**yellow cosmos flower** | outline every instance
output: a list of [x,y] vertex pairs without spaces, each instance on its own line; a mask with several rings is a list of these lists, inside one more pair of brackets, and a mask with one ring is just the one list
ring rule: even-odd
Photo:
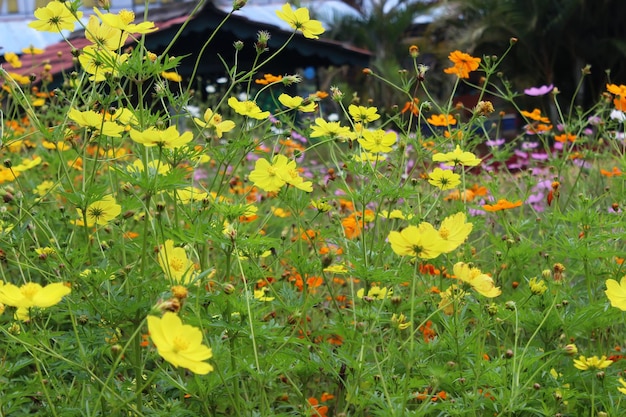
[[74,31],[75,23],[82,18],[83,13],[80,11],[76,11],[74,15],[71,11],[71,6],[69,2],[51,1],[44,7],[39,8],[34,11],[34,16],[38,19],[29,23],[28,26],[36,30],[44,32],[60,32],[64,30]]
[[454,265],[453,270],[454,274],[458,279],[471,285],[474,290],[485,297],[492,298],[499,296],[501,292],[500,288],[495,286],[493,279],[489,275],[482,273],[479,269],[462,262],[459,262]]
[[432,160],[435,162],[444,162],[448,166],[462,165],[465,166],[475,166],[479,165],[482,161],[481,159],[476,157],[476,155],[470,152],[463,152],[458,144],[453,152],[445,153],[440,153],[433,155]]
[[361,152],[360,154],[356,154],[352,156],[352,159],[357,162],[364,163],[370,162],[376,163],[381,162],[386,160],[386,156],[377,153],[365,152]]
[[161,77],[162,77],[169,81],[176,82],[180,83],[182,80],[182,76],[175,72],[170,72],[164,71],[160,73]]
[[[20,85],[27,85],[31,82],[29,77],[28,76],[24,76],[20,74],[12,72],[5,72],[6,76],[11,80]],[[2,87],[6,89],[6,85]]]
[[290,4],[284,4],[281,9],[276,11],[276,15],[282,20],[289,24],[295,31],[300,30],[305,38],[318,39],[320,34],[324,33],[324,29],[320,21],[310,19],[308,9],[304,8],[300,8],[293,10]]
[[365,296],[369,297],[370,299],[379,300],[383,300],[387,297],[393,295],[393,289],[391,288],[381,287],[374,284],[367,292],[367,294],[365,294],[365,290],[366,289],[362,288],[357,291],[357,297],[362,299]]
[[621,386],[617,388],[620,393],[626,394],[626,381],[622,378],[620,377],[618,380]]
[[607,359],[606,355],[603,355],[600,359],[596,356],[591,357],[587,358],[581,355],[578,359],[574,359],[574,365],[577,369],[581,370],[604,369],[611,365],[613,361]]
[[235,128],[235,123],[230,120],[223,120],[221,115],[217,113],[214,113],[212,109],[208,108],[204,113],[203,120],[196,118],[193,119],[196,124],[201,127],[211,129],[215,131],[217,137],[220,138],[222,137],[224,132],[228,132]]
[[7,64],[8,63],[11,67],[16,68],[20,68],[22,67],[22,63],[19,58],[18,55],[12,52],[8,52],[4,54],[4,58]]
[[118,54],[115,52],[105,48],[94,45],[88,45],[83,48],[81,54],[78,59],[83,69],[90,75],[89,80],[95,82],[105,81],[108,75],[117,76],[119,73],[119,68],[128,58],[128,54]]
[[397,139],[397,134],[394,132],[386,132],[383,130],[379,129],[374,131],[366,130],[362,131],[362,137],[357,140],[365,150],[374,153],[386,153],[392,151],[392,145],[396,143]]
[[87,24],[85,27],[85,38],[99,47],[114,51],[118,49],[124,45],[128,37],[128,33],[123,32],[119,29],[101,23],[95,15],[91,15]]
[[115,137],[121,137],[121,133],[124,131],[124,127],[117,124],[117,123],[110,121],[105,121],[105,118],[103,114],[97,113],[91,110],[84,111],[82,112],[73,108],[68,111],[68,117],[80,126],[83,127],[89,128],[106,136]]
[[278,97],[279,102],[285,106],[291,109],[296,109],[302,112],[313,112],[316,110],[317,106],[315,102],[298,96],[292,97],[284,93]]
[[259,120],[267,119],[270,115],[270,111],[262,111],[254,101],[246,101],[240,102],[236,97],[230,97],[228,101],[228,105],[238,114]]
[[388,236],[388,240],[391,245],[393,251],[400,256],[405,256],[418,257],[424,259],[433,259],[443,253],[446,248],[446,242],[442,240],[437,230],[429,223],[424,222],[417,226],[411,225],[399,232],[395,231],[390,232]]
[[394,313],[391,318],[391,322],[400,330],[404,330],[410,327],[411,327],[412,322],[411,321],[407,321],[407,317],[402,313],[398,315]]
[[176,190],[175,193],[177,198],[184,204],[188,204],[197,201],[202,201],[209,198],[209,194],[196,187],[189,186],[184,188]]
[[170,238],[164,242],[166,244],[159,246],[158,259],[158,263],[166,275],[169,280],[181,284],[189,284],[194,278],[194,264],[187,256],[185,249],[181,247],[174,247],[174,242]]
[[100,200],[90,204],[86,210],[86,216],[83,216],[83,211],[79,208],[76,209],[80,219],[73,223],[79,226],[84,226],[84,217],[86,217],[88,227],[96,225],[105,225],[116,217],[121,213],[121,206],[116,203],[116,201],[112,195],[106,195]]
[[467,292],[466,292],[456,285],[453,284],[444,291],[439,293],[441,299],[439,305],[438,303],[438,308],[441,309],[444,314],[449,315],[453,315],[455,308],[455,304],[460,304],[467,295]]
[[166,312],[161,319],[153,315],[147,317],[148,329],[152,342],[154,343],[160,356],[165,360],[176,367],[181,367],[187,369],[196,374],[204,375],[214,370],[213,367],[205,361],[213,357],[212,350],[202,343],[203,336],[201,330],[190,325],[183,324],[180,318],[174,313],[170,312]]
[[64,296],[70,293],[71,289],[63,283],[55,283],[42,286],[40,284],[30,282],[18,287],[13,284],[9,283],[0,286],[0,303],[17,308],[17,317],[21,320],[28,320],[29,317],[28,312],[30,308],[46,308],[58,304]]
[[110,27],[115,28],[128,33],[133,34],[135,33],[144,34],[156,31],[158,28],[154,26],[154,23],[149,21],[142,22],[138,24],[134,24],[135,16],[134,12],[124,9],[122,9],[118,14],[108,13],[104,14],[95,7],[94,11],[102,21],[102,22]]
[[269,287],[262,287],[262,288],[255,290],[254,291],[254,298],[259,301],[266,302],[274,301],[275,297],[268,296],[267,294],[269,291]]
[[546,284],[544,280],[539,280],[535,277],[534,277],[529,280],[529,287],[533,295],[540,295],[544,294],[547,290],[548,289]]
[[605,293],[609,300],[612,306],[618,308],[623,311],[626,311],[626,276],[621,278],[619,284],[616,280],[610,279],[605,282],[607,289]]
[[446,247],[443,253],[447,253],[451,252],[460,246],[466,240],[473,228],[473,223],[466,223],[466,214],[459,212],[444,219],[438,231],[439,235],[442,240],[446,242]]
[[23,54],[32,55],[40,55],[44,53],[44,50],[39,48],[34,47],[32,44],[28,47],[24,48],[21,50]]
[[318,137],[322,137],[327,136],[334,139],[341,139],[345,140],[350,138],[352,135],[352,133],[348,127],[341,126],[340,122],[328,122],[321,118],[315,118],[315,125],[312,125],[311,128],[312,132],[310,136],[313,138]]
[[290,161],[286,156],[278,154],[274,157],[271,163],[263,158],[256,161],[254,170],[250,173],[249,178],[254,185],[268,192],[275,192],[280,190],[285,184],[289,184],[297,188],[307,192],[312,192],[312,182],[306,181],[299,175],[295,161]]
[[169,149],[175,149],[183,146],[190,142],[193,138],[193,134],[189,131],[185,132],[181,135],[175,126],[171,126],[165,130],[160,130],[154,127],[151,127],[141,132],[134,129],[130,129],[130,136],[132,140],[147,147],[157,146]]
[[[155,160],[148,162],[148,169],[149,177],[153,177],[157,175],[165,175],[170,172],[170,166],[158,160]],[[127,172],[136,174],[143,173],[146,169],[143,163],[139,158],[132,163],[132,165],[127,165],[126,170]]]
[[16,172],[23,172],[27,170],[31,169],[39,165],[40,165],[41,161],[42,161],[41,157],[35,157],[31,159],[23,159],[21,163],[12,167],[13,171]]
[[398,209],[395,209],[390,212],[387,210],[381,210],[379,214],[379,216],[390,219],[399,219],[406,220],[410,219],[414,217],[413,214],[411,214],[405,215],[402,211]]
[[430,184],[439,188],[442,190],[448,190],[457,187],[461,182],[460,175],[455,173],[450,170],[444,170],[440,168],[435,168],[428,176],[429,180],[428,181]]
[[359,106],[352,104],[348,107],[348,111],[354,122],[371,122],[379,119],[381,117],[377,112],[377,107],[371,107]]

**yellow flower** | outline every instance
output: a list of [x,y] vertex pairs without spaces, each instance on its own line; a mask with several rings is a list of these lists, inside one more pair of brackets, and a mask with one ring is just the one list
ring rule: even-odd
[[[106,195],[100,200],[90,204],[86,210],[86,214],[87,226],[100,225],[105,225],[121,213],[121,206],[117,204],[113,196],[111,195]],[[84,226],[84,217],[81,208],[76,208],[80,219],[74,223],[79,226]]]
[[28,76],[24,76],[20,74],[12,72],[7,72],[6,75],[17,84],[24,85],[30,84],[30,79]]
[[88,22],[85,27],[85,38],[97,46],[103,48],[113,51],[118,49],[124,45],[128,36],[128,33],[123,32],[119,29],[111,27],[105,24],[101,24],[96,16],[91,15]]
[[386,160],[386,156],[384,155],[364,151],[359,154],[352,155],[352,159],[355,161],[363,163],[370,162],[378,163]]
[[33,307],[40,308],[46,308],[58,304],[64,296],[70,293],[71,289],[63,283],[55,283],[42,286],[40,284],[30,282],[18,287],[13,284],[9,283],[0,286],[0,303],[8,306],[17,307],[17,316],[22,320],[28,320],[28,310]]
[[453,270],[454,274],[458,279],[471,285],[474,290],[486,297],[491,298],[499,296],[501,292],[500,288],[495,286],[493,279],[489,275],[482,273],[479,269],[462,262],[459,262],[454,265]]
[[160,75],[167,80],[180,83],[182,80],[182,76],[175,72],[170,72],[162,71]]
[[283,155],[276,155],[274,158],[275,161],[282,159],[286,160],[285,169],[280,171],[279,170],[279,174],[287,184],[291,185],[298,189],[302,190],[306,192],[312,192],[313,190],[311,181],[305,181],[299,174],[296,164],[293,160],[289,161],[287,157]]
[[466,214],[459,212],[444,219],[438,231],[440,236],[446,243],[446,248],[444,253],[448,253],[451,252],[460,246],[466,240],[473,228],[473,223],[466,223]]
[[208,347],[202,344],[203,335],[199,329],[190,325],[184,325],[179,317],[174,313],[170,312],[166,312],[161,319],[153,315],[147,317],[148,329],[151,339],[156,347],[159,354],[162,358],[176,367],[180,367],[185,368],[196,374],[204,375],[212,371],[213,367],[205,361],[213,357],[212,350]]
[[171,126],[165,130],[160,130],[154,127],[150,127],[141,132],[134,129],[131,129],[130,133],[131,139],[138,143],[142,144],[147,147],[157,146],[169,149],[175,149],[183,146],[190,142],[193,138],[193,134],[189,131],[185,132],[181,135],[175,126]]
[[142,22],[138,24],[133,24],[135,17],[135,13],[124,8],[117,14],[108,13],[104,14],[96,8],[94,8],[94,12],[99,16],[103,23],[109,26],[131,34],[135,33],[144,34],[158,30],[158,28],[154,26],[154,23],[149,21]]
[[324,213],[328,212],[332,209],[332,205],[327,202],[326,200],[322,199],[318,200],[312,200],[311,202],[311,206],[319,211],[319,212]]
[[327,136],[331,138],[344,139],[344,140],[349,139],[352,135],[352,133],[348,127],[341,126],[339,122],[328,122],[321,118],[315,118],[315,125],[311,125],[312,134],[309,136],[313,138]]
[[[148,162],[148,169],[149,177],[153,177],[157,175],[165,175],[170,172],[170,166],[158,160],[155,160]],[[133,164],[126,167],[126,172],[138,174],[145,172],[145,167],[143,163],[140,159],[136,159]]]
[[108,75],[117,76],[119,73],[119,68],[128,58],[128,54],[124,54],[120,55],[108,49],[94,45],[89,45],[84,47],[78,59],[82,67],[87,73],[91,74],[89,78],[90,81],[99,82],[106,80]]
[[574,365],[577,369],[581,370],[600,369],[604,369],[611,365],[613,361],[607,359],[606,355],[603,355],[600,359],[596,356],[591,357],[587,358],[581,355],[578,359],[574,359]]
[[374,131],[366,130],[362,131],[362,137],[357,140],[365,150],[374,153],[386,153],[392,151],[392,145],[395,144],[397,140],[397,136],[395,132],[385,132],[382,128]]
[[22,67],[22,63],[19,58],[18,55],[12,52],[8,52],[4,54],[4,58],[5,60],[11,67],[16,68],[20,68]]
[[170,238],[164,242],[166,244],[159,246],[158,259],[158,263],[166,275],[169,280],[181,284],[188,284],[194,279],[194,265],[192,261],[188,259],[185,249],[181,247],[174,247],[174,242]]
[[306,100],[300,96],[292,97],[284,93],[277,97],[281,104],[291,109],[296,109],[302,112],[315,112],[317,104],[314,101]]
[[48,180],[45,180],[35,187],[34,192],[36,194],[41,197],[42,197],[48,194],[52,191],[57,187],[57,184],[52,181]]
[[121,137],[121,133],[124,131],[124,127],[114,122],[104,120],[104,115],[90,110],[84,111],[82,112],[76,109],[71,108],[68,113],[68,117],[80,126],[89,128],[106,136],[117,137]]
[[402,314],[398,315],[394,313],[391,318],[391,322],[400,330],[404,330],[410,327],[411,325],[411,321],[407,321],[405,315],[401,313]]
[[540,295],[544,294],[547,290],[548,289],[546,284],[544,280],[540,280],[538,281],[536,277],[534,277],[529,280],[529,287],[533,295]]
[[269,287],[263,287],[257,290],[254,290],[254,298],[259,301],[266,302],[274,301],[275,297],[266,296],[269,291]]
[[377,107],[369,107],[359,106],[352,104],[348,107],[348,111],[352,118],[356,122],[371,122],[376,120],[380,118],[380,116],[377,112]]
[[443,190],[448,190],[457,187],[461,183],[460,176],[450,170],[444,170],[440,168],[436,168],[428,175],[429,179],[428,182],[432,185],[437,187]]
[[294,11],[290,4],[285,4],[280,11],[275,11],[278,17],[290,25],[293,29],[301,31],[305,38],[318,39],[320,34],[324,33],[324,29],[320,21],[310,19],[308,9],[304,8],[299,8]]
[[459,145],[457,145],[454,151],[447,153],[440,153],[433,155],[432,160],[435,162],[445,162],[445,165],[450,166],[460,165],[467,166],[476,166],[481,163],[481,159],[476,157],[477,156],[470,152],[465,152],[461,150]]
[[441,299],[439,305],[438,303],[438,308],[442,310],[444,314],[449,315],[453,315],[456,302],[457,303],[461,303],[467,294],[467,293],[456,285],[453,284],[444,291],[439,293]]
[[626,394],[626,381],[622,378],[620,376],[619,380],[618,380],[621,386],[617,388],[620,393]]
[[196,187],[190,186],[175,190],[176,197],[184,204],[188,204],[197,201],[201,201],[209,198],[209,194]]
[[236,97],[230,97],[228,100],[228,105],[238,114],[259,120],[263,120],[268,118],[271,113],[268,111],[262,111],[254,101],[246,101],[240,102]]
[[205,128],[209,128],[214,130],[218,138],[221,138],[224,132],[228,132],[235,128],[235,123],[230,120],[223,120],[221,115],[217,113],[214,113],[212,109],[208,108],[204,113],[203,118],[205,120],[200,120],[198,117],[193,119],[198,126]]
[[[284,179],[286,175],[288,158],[278,154],[271,163],[265,159],[258,159],[255,164],[255,168],[249,175],[249,180],[253,182],[254,185],[268,192],[277,192],[286,182]],[[277,157],[282,156],[282,159]]]
[[38,156],[31,159],[23,159],[21,163],[12,167],[13,171],[16,172],[23,172],[27,170],[31,169],[41,164],[42,159]]
[[23,54],[32,55],[40,55],[44,53],[44,50],[39,48],[37,48],[32,45],[28,46],[30,47],[22,48],[22,50],[21,50]]
[[429,223],[424,222],[417,226],[408,226],[399,232],[395,231],[390,232],[388,236],[388,240],[391,245],[393,251],[400,256],[405,256],[418,257],[424,259],[433,259],[443,253],[446,248],[447,244],[440,236],[437,230]]
[[[379,300],[384,300],[387,296],[391,296],[393,293],[393,288],[381,287],[374,285],[368,290],[367,295],[370,299]],[[362,288],[357,291],[357,297],[362,299],[365,295],[365,290],[366,289]]]
[[413,214],[411,214],[405,215],[402,211],[398,209],[395,209],[390,212],[387,210],[381,210],[379,214],[379,216],[390,219],[397,219],[408,220],[414,217]]
[[29,23],[28,26],[42,32],[59,32],[63,30],[73,31],[76,22],[82,18],[82,12],[77,10],[75,16],[70,10],[71,6],[69,2],[51,1],[44,7],[39,8],[34,11],[34,16],[38,19]]
[[611,303],[612,306],[618,308],[623,311],[626,311],[626,276],[621,278],[619,283],[612,279],[606,280],[605,284],[606,284],[607,289],[605,293]]

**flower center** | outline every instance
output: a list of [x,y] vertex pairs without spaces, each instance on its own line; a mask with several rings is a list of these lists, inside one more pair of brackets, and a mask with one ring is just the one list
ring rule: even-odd
[[171,269],[177,272],[181,272],[183,270],[184,266],[184,261],[179,258],[174,258],[170,260],[169,264]]
[[186,339],[179,337],[181,336],[175,336],[172,342],[174,352],[177,353],[183,351],[184,351],[189,348],[189,343]]
[[450,234],[450,232],[447,228],[443,227],[441,227],[440,231],[439,229],[439,234],[441,237],[442,238],[447,240]]
[[133,22],[135,19],[135,13],[126,9],[122,9],[119,13],[120,20],[125,24],[129,24]]
[[24,285],[20,288],[20,290],[23,296],[28,299],[32,299],[39,291],[41,287],[37,284],[31,282]]

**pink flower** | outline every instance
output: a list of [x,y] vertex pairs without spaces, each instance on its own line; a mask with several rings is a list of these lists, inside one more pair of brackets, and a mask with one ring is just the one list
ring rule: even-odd
[[554,86],[551,84],[549,85],[543,85],[539,87],[532,87],[524,90],[524,94],[531,96],[542,96],[547,94],[553,90]]

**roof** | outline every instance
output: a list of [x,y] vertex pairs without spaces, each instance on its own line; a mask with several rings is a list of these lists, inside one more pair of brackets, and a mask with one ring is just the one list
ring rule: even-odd
[[[176,34],[183,29],[176,41],[168,52],[169,56],[187,56],[177,69],[181,75],[191,75],[195,62],[204,39],[208,39],[213,31],[228,14],[209,3],[202,8],[192,17],[191,12],[196,3],[181,3],[150,10],[148,20],[154,21],[159,30],[146,35],[145,44],[148,50],[158,54],[163,53]],[[254,58],[255,54],[253,45],[259,30],[267,30],[271,35],[267,56],[283,44],[293,33],[292,29],[269,18],[269,15],[255,15],[254,19],[236,12],[226,22],[208,49],[210,52],[200,58],[200,74],[224,74],[226,71],[217,55],[232,63],[234,59],[233,41],[240,40],[244,42],[244,48],[237,58],[243,69],[248,69]],[[342,43],[325,39],[314,40],[305,38],[300,34],[296,34],[287,47],[262,70],[281,74],[298,68],[349,65],[365,68],[369,63],[371,52]],[[23,65],[20,69],[10,70],[24,75],[41,72],[44,61],[51,65],[53,74],[72,70],[74,66],[71,53],[72,49],[81,49],[90,43],[84,38],[84,31],[75,31],[70,37],[68,42],[58,42],[47,47],[43,55],[30,56],[25,54],[21,58]],[[264,17],[270,23],[263,21]]]

